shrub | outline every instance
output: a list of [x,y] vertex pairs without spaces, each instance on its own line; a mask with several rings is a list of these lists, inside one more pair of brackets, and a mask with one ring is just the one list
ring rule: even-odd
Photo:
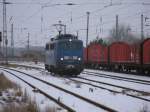
[[0,73],[0,89],[1,91],[12,88],[17,89],[19,88],[19,86],[8,79],[7,79],[3,73]]

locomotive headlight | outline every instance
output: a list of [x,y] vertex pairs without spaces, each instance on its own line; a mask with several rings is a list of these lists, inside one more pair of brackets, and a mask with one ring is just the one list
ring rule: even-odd
[[59,59],[62,61],[65,59],[61,58]]
[[81,59],[82,58],[78,58],[79,62]]

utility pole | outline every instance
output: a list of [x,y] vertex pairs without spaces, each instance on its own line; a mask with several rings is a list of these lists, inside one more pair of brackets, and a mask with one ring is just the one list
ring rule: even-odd
[[41,34],[43,31],[43,6],[41,6]]
[[[146,23],[149,22],[150,22],[150,21],[146,21],[150,19],[150,18],[146,16],[145,19],[145,21],[146,25],[144,26],[149,27],[150,25],[150,24]],[[149,34],[147,30],[146,36],[147,37],[149,37]],[[150,29],[146,29],[148,30]]]
[[141,39],[143,42],[144,38],[144,18],[142,13],[141,18]]
[[30,33],[28,33],[28,37],[27,44],[27,57],[29,60],[29,55],[30,43],[30,39],[29,39],[30,37]]
[[89,18],[90,12],[87,12],[87,28],[86,32],[87,30],[86,35],[86,48],[88,45],[88,41],[89,29]]
[[116,40],[120,39],[118,35],[118,28],[119,30],[118,26],[119,28],[118,23],[118,15],[116,15]]
[[13,22],[11,25],[11,48],[12,52],[11,50],[11,56],[14,57],[14,44],[13,31]]
[[66,34],[66,25],[64,25],[64,34]]
[[78,39],[79,36],[79,31],[78,30],[76,31],[77,37]]
[[[7,64],[8,63],[7,54],[7,46],[8,42],[7,37],[7,24],[6,11],[6,4],[7,4],[5,0],[3,0],[3,53],[5,53],[5,62]],[[5,52],[4,51],[4,46],[5,48]]]
[[0,53],[2,53],[1,48],[2,36],[2,32],[0,30]]
[[59,21],[59,36],[61,34],[62,28],[61,21]]
[[103,31],[103,25],[102,20],[103,22],[102,17],[100,17],[100,34],[102,39]]
[[87,54],[87,62],[88,60],[88,40],[89,28],[89,18],[90,12],[87,12],[87,27],[86,38],[86,42]]
[[28,32],[28,36],[27,45],[27,50],[29,54],[29,49],[30,39],[29,41],[30,34]]

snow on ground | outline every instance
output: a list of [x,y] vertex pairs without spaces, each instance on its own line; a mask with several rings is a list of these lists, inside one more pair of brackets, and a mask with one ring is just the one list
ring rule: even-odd
[[[119,76],[129,78],[137,79],[141,79],[150,81],[150,77],[139,75],[138,76],[136,75],[122,73],[118,73],[106,71],[97,70],[87,69],[83,69],[86,71],[99,73],[111,75],[115,76]],[[22,62],[11,61],[10,63],[24,65],[28,66],[32,66],[37,67],[44,68],[44,63],[42,62],[38,62],[36,65],[35,62],[24,62],[26,61]]]
[[127,78],[140,79],[150,81],[150,77],[142,75],[144,76],[141,75],[143,74],[139,75],[127,74],[123,73],[118,73],[106,71],[97,70],[87,69],[83,69],[86,71],[99,73],[104,74],[106,74],[114,76],[126,77]]
[[[76,93],[84,96],[88,98],[93,99],[93,100],[103,104],[107,106],[122,112],[139,112],[144,106],[148,106],[149,110],[150,108],[150,103],[145,101],[144,101],[134,98],[122,94],[118,94],[110,92],[106,90],[104,90],[90,86],[88,86],[84,84],[79,83],[75,83],[65,78],[51,76],[49,73],[47,73],[40,71],[40,72],[36,70],[30,69],[19,68],[19,70],[29,73],[39,78],[51,83],[56,84],[64,88],[72,91]],[[65,96],[64,94],[60,94],[58,91],[54,90],[53,89],[55,96],[56,94],[60,97],[61,97],[64,102],[66,98],[70,100],[69,103],[74,102],[74,107],[78,108],[83,111],[81,111],[81,112],[85,111],[85,103],[84,105],[82,101],[82,103],[78,101],[76,103],[76,100],[71,97],[68,96],[70,95]],[[93,112],[91,109],[91,111],[89,110],[90,108],[87,109],[86,112]],[[93,92],[91,92],[90,93],[89,88],[92,88],[93,90]],[[52,89],[48,87],[51,91],[52,91]],[[96,112],[95,108],[94,108],[94,112],[95,112]],[[146,87],[147,89],[145,90],[150,90]],[[75,105],[80,104],[77,106]],[[46,87],[45,89],[47,89]]]
[[[94,82],[86,81],[88,80],[77,79],[77,80],[88,83],[94,84],[94,85],[103,87],[108,89],[118,91],[116,92],[121,92],[125,94],[125,93],[128,94],[138,96],[143,98],[150,99],[150,96],[146,94],[144,94],[137,92],[132,91],[124,89],[111,86],[103,84],[101,84]],[[94,81],[96,78],[97,81],[96,77],[95,79],[93,77]],[[115,85],[118,85],[116,82]],[[128,86],[127,85],[127,87],[128,87]],[[137,88],[137,90],[138,90],[138,89]],[[147,90],[147,89],[146,88],[146,90]]]
[[19,62],[15,61],[11,61],[8,63],[13,64],[24,65],[28,66],[32,66],[37,67],[44,68],[44,63],[42,62],[36,62],[38,63],[33,62],[29,62],[23,61]]
[[6,76],[11,80],[16,83],[22,87],[22,91],[28,91],[26,92],[30,95],[28,96],[31,96],[31,99],[36,101],[38,105],[40,108],[41,112],[45,112],[44,111],[46,107],[50,107],[61,110],[60,112],[65,112],[67,111],[63,109],[56,104],[52,101],[47,98],[39,93],[37,93],[33,92],[33,89],[23,82],[17,78],[13,76],[8,73],[1,70],[0,69],[0,74],[2,71],[5,75]]
[[83,74],[81,72],[81,76],[86,78],[89,79],[98,81],[103,82],[109,83],[112,84],[121,86],[125,87],[129,87],[137,90],[141,90],[145,91],[150,92],[150,85],[146,85],[132,82],[128,82],[126,81],[113,79],[101,77],[94,76]]
[[94,112],[105,112],[104,110],[99,108],[84,101],[72,96],[72,95],[67,94],[64,92],[58,90],[52,87],[47,85],[48,84],[43,84],[42,82],[35,80],[34,80],[31,78],[22,74],[16,72],[12,72],[18,75],[20,77],[34,85],[35,85],[42,90],[46,92],[46,93],[51,95],[57,99],[60,98],[60,101],[68,105],[73,108],[78,112],[92,112],[94,109]]
[[[99,102],[105,105],[109,106],[114,109],[118,110],[122,112],[138,112],[143,108],[147,106],[150,112],[150,103],[145,101],[134,98],[121,94],[113,93],[106,90],[104,90],[83,84],[79,83],[75,83],[64,78],[56,77],[51,76],[49,73],[44,72],[31,69],[29,69],[19,68],[19,70],[30,73],[31,74],[51,83],[59,85],[64,88],[72,91],[79,94],[98,102]],[[133,84],[132,82],[118,81],[112,79],[100,78],[93,76],[94,77],[88,76],[91,79],[105,81],[109,83],[113,83],[117,85],[127,86],[128,87],[132,87],[136,89],[142,90],[150,92],[150,86],[143,85],[139,84]],[[113,75],[124,77],[133,78],[137,79],[150,80],[150,78],[145,76],[138,76],[120,73],[114,73],[96,70],[92,70],[86,69],[84,70],[88,71]],[[36,68],[36,66],[44,68],[44,64],[40,63],[39,64],[29,63],[31,64],[27,63],[23,62],[25,63],[19,63],[21,64],[35,66]],[[64,94],[60,94],[60,96],[63,100],[67,97],[64,96]],[[93,88],[93,92],[91,92],[90,93],[89,88]],[[74,105],[76,105],[72,98],[70,98],[71,102],[73,101],[74,103]],[[118,90],[117,88],[111,87],[112,88],[110,89]],[[83,109],[82,105],[77,108]],[[101,85],[108,88],[110,88],[110,87],[107,86]],[[87,112],[92,112],[88,110]],[[91,111],[94,112],[96,111]],[[83,75],[82,73],[81,75]],[[67,96],[68,98],[68,95]]]

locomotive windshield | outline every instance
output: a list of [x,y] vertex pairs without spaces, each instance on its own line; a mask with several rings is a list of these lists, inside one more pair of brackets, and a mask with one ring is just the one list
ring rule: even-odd
[[60,48],[66,50],[71,50],[69,49],[73,50],[77,50],[82,48],[82,42],[75,42],[71,41],[73,42],[67,41],[63,42],[60,42],[59,44]]

